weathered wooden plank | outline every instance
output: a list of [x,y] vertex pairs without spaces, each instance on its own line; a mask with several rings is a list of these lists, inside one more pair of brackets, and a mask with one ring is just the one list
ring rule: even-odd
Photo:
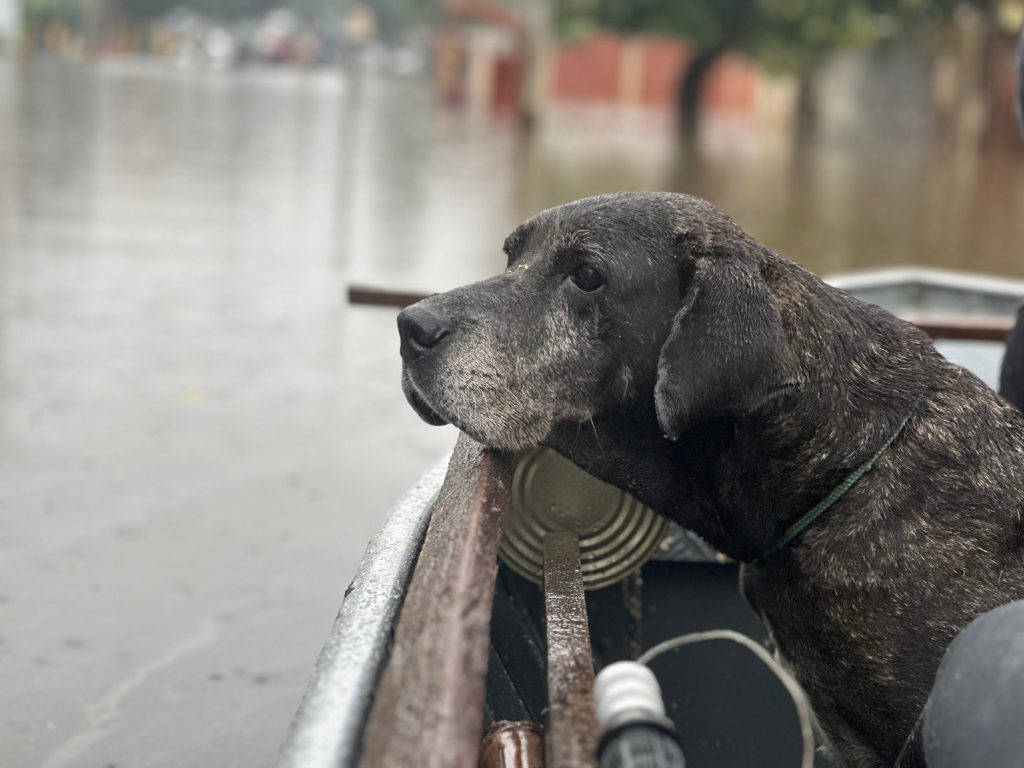
[[432,518],[400,616],[391,657],[379,685],[366,730],[361,765],[365,768],[476,768],[482,729],[491,611],[497,568],[497,549],[509,496],[510,462],[462,435],[457,442],[444,484],[435,503]]
[[594,669],[580,562],[580,552],[577,534],[552,530],[544,538],[544,579],[547,650],[549,712],[546,744],[546,767],[551,768],[590,768],[595,765],[599,730],[594,703]]
[[353,285],[348,288],[348,301],[352,304],[361,304],[379,306],[389,306],[403,308],[426,298],[429,294],[419,292],[403,291]]

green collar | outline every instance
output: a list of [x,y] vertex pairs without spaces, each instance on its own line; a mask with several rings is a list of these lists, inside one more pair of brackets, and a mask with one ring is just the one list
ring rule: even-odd
[[844,496],[866,473],[872,469],[877,461],[889,448],[903,431],[913,414],[909,414],[904,418],[882,446],[870,457],[841,482],[830,494],[807,512],[784,532],[783,536],[778,540],[755,561],[761,561],[784,548],[795,540],[825,512]]

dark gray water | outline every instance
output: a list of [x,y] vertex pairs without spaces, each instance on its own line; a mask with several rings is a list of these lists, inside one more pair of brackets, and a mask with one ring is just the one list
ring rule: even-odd
[[708,196],[766,241],[822,273],[914,263],[1024,277],[1024,170],[1020,155],[984,154],[886,134],[833,131],[796,153],[792,141],[732,124],[715,125],[698,156],[679,151],[667,120],[654,114],[562,109],[532,138],[488,115],[443,111],[419,81],[375,79],[352,83],[330,72],[183,73],[145,62],[107,62],[91,68],[38,59],[26,68],[0,62],[0,681],[0,763],[15,766],[269,766],[361,551],[395,497],[453,441],[452,430],[424,427],[401,399],[393,311],[344,306],[349,281],[439,290],[501,269],[501,239],[526,214],[576,197],[619,189],[673,188]]

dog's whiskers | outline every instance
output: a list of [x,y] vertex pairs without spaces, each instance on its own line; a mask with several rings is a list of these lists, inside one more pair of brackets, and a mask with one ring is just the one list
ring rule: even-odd
[[602,456],[602,458],[604,454],[603,449],[592,415],[588,415],[588,419],[594,433],[595,441]]

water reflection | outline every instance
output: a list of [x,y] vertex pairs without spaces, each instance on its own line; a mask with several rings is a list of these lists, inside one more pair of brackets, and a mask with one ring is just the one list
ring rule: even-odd
[[759,134],[755,126],[710,121],[697,153],[679,147],[672,124],[665,114],[595,108],[554,108],[539,131],[526,137],[510,123],[436,107],[430,94],[408,82],[374,82],[346,112],[354,124],[348,148],[356,168],[343,182],[351,203],[346,245],[357,278],[392,285],[436,289],[494,272],[502,266],[498,248],[504,234],[520,220],[538,210],[587,195],[622,189],[669,189],[699,195],[719,204],[752,233],[821,274],[914,264],[1022,277],[1024,268],[1024,154],[1010,150],[982,151],[949,143],[933,132],[827,131],[799,142],[778,133]]
[[84,249],[128,245],[156,226],[186,250],[216,247],[286,253],[290,264],[326,252],[353,279],[413,288],[439,288],[491,273],[501,266],[499,246],[506,231],[537,210],[587,195],[622,189],[670,189],[706,197],[724,208],[752,233],[821,274],[914,263],[1024,277],[1024,154],[957,147],[916,123],[911,131],[864,122],[840,129],[825,123],[814,137],[796,141],[780,132],[711,117],[697,153],[679,148],[671,120],[663,113],[555,106],[537,131],[527,136],[512,122],[483,113],[442,108],[424,81],[367,77],[350,83],[336,75],[271,72],[180,74],[138,64],[105,64],[98,70],[75,69],[46,61],[7,78],[4,97],[18,102],[17,124],[5,133],[5,149],[16,173],[3,181],[9,227],[12,207],[25,205],[20,223],[50,221],[47,237],[59,237],[61,216],[93,221]]

